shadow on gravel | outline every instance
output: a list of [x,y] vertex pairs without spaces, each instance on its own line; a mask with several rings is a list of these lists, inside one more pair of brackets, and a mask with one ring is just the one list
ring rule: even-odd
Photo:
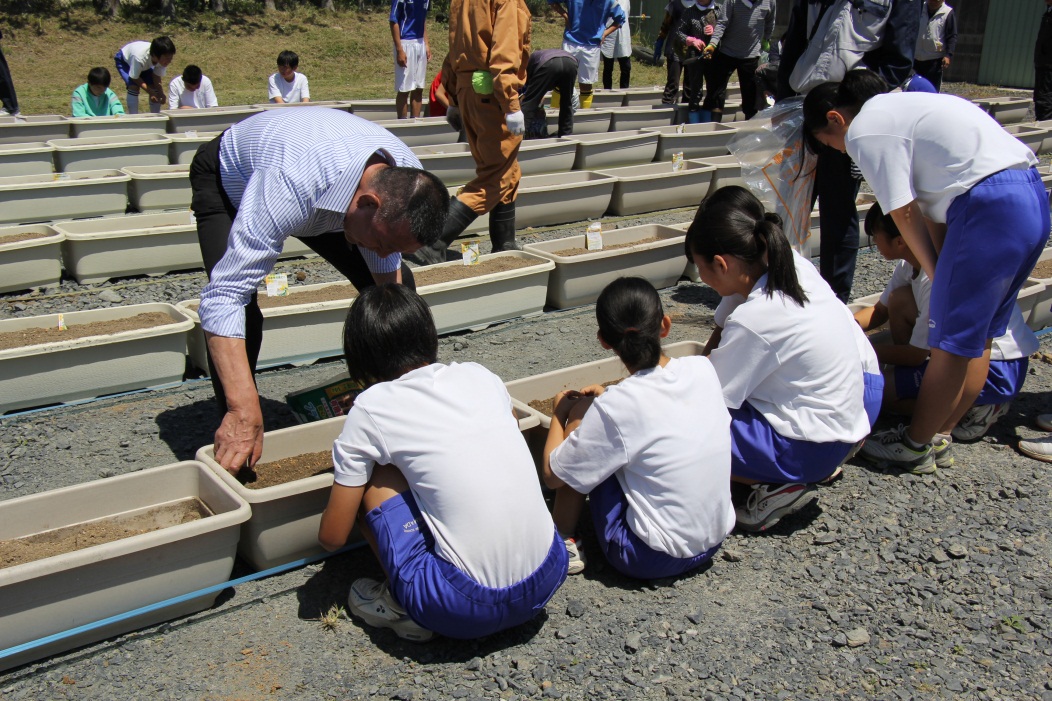
[[[199,448],[213,443],[215,432],[219,426],[221,418],[214,400],[211,398],[191,404],[177,407],[160,412],[155,419],[159,429],[159,439],[167,444],[175,456],[177,460],[192,460]],[[297,421],[285,403],[261,397],[261,405],[265,427],[268,431],[295,425]]]
[[691,304],[702,304],[714,311],[718,305],[721,299],[720,295],[714,290],[706,285],[700,284],[679,284],[672,293],[671,298],[678,303]]

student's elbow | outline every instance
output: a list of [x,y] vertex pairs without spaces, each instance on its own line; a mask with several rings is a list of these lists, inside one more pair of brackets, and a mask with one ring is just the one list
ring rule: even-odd
[[544,463],[541,476],[543,482],[546,487],[553,490],[557,489],[565,484],[558,476],[554,474],[551,468],[550,462],[546,456]]
[[319,532],[318,540],[321,546],[327,551],[331,552],[339,549],[345,545],[348,537],[348,534],[338,534],[326,529],[324,522]]

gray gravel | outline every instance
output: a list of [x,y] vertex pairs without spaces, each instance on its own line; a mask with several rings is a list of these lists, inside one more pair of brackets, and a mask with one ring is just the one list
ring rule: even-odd
[[[1049,466],[1021,457],[1012,447],[1018,435],[1030,437],[1033,416],[1048,407],[1052,365],[1036,360],[1022,396],[984,441],[957,447],[958,466],[929,477],[899,476],[854,463],[840,482],[822,491],[816,503],[764,536],[731,535],[710,569],[678,580],[638,583],[605,568],[588,538],[589,570],[565,583],[540,619],[526,626],[477,642],[442,640],[415,646],[345,619],[331,632],[314,619],[333,604],[344,604],[351,579],[381,573],[369,553],[358,551],[227,591],[209,611],[42,661],[0,676],[0,699],[424,699],[531,698],[664,699],[964,698],[1052,700],[1052,562]],[[0,500],[189,458],[210,441],[217,423],[208,382],[197,379],[174,388],[0,419]],[[442,338],[440,360],[480,361],[507,380],[607,356],[594,340],[594,310],[585,306]],[[175,301],[196,296],[204,277],[193,273],[122,281],[91,287],[64,282],[58,290],[0,297],[0,317],[159,300]],[[268,429],[294,423],[283,403],[285,393],[326,380],[342,370],[338,361],[262,372],[258,378]],[[707,338],[717,296],[704,286],[683,282],[661,295],[675,321],[670,341]],[[891,268],[873,251],[860,253],[855,295],[879,291]],[[280,269],[308,272],[304,284],[337,278],[321,261],[291,261]],[[689,210],[644,218],[648,221],[684,221]],[[528,234],[550,238],[581,229],[580,225]],[[106,291],[122,299],[106,302]]]

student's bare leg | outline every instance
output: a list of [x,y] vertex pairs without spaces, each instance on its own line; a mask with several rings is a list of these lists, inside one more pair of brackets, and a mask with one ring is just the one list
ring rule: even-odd
[[907,286],[903,286],[892,291],[889,301],[888,308],[889,319],[888,323],[894,345],[909,345],[919,313],[917,305],[911,288]]
[[972,405],[981,391],[989,369],[990,343],[988,339],[983,356],[976,358],[958,356],[937,348],[931,348],[931,357],[922,382],[908,436],[915,444],[928,444],[937,432],[948,433]]
[[405,119],[409,117],[408,110],[410,92],[398,92],[396,96],[396,111],[398,119]]
[[586,499],[586,495],[577,492],[566,484],[556,490],[555,502],[553,509],[553,520],[560,534],[571,536],[575,533]]
[[410,95],[411,107],[411,115],[414,119],[420,117],[422,113],[422,89],[417,89],[412,91]]
[[[381,505],[388,500],[409,490],[408,484],[401,472],[392,465],[388,464],[375,466],[370,480],[363,495],[357,524],[364,538],[382,567],[383,560],[380,556],[375,536],[369,527],[364,517],[367,513]],[[389,573],[384,572],[389,578]]]

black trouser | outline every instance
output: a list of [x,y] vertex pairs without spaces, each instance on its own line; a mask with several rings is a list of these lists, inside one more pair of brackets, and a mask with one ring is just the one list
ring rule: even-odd
[[943,74],[942,58],[930,60],[918,60],[914,62],[914,68],[915,72],[931,82],[937,92],[941,92],[941,86]]
[[855,270],[859,236],[859,220],[855,202],[860,184],[851,173],[851,160],[847,155],[830,148],[823,148],[818,157],[814,195],[818,200],[820,219],[820,272],[840,300],[846,303],[849,299]]
[[708,68],[707,86],[708,90],[702,108],[714,112],[723,112],[727,86],[731,73],[737,71],[742,100],[742,108],[747,120],[756,113],[757,100],[756,96],[755,73],[760,61],[758,57],[742,59],[729,56],[717,49],[712,58],[706,60],[711,64]]
[[779,62],[770,62],[757,67],[754,73],[754,79],[756,87],[756,103],[757,111],[764,110],[767,106],[767,92],[774,96],[777,92],[777,79],[779,66]]
[[[190,180],[192,191],[192,209],[197,220],[198,238],[206,270],[209,275],[227,250],[228,236],[237,211],[222,187],[218,156],[221,136],[201,146],[193,159],[190,170]],[[347,244],[343,230],[300,239],[308,246],[341,272],[359,291],[374,284],[374,280],[357,246]],[[254,374],[262,341],[263,317],[258,305],[257,294],[253,293],[249,302],[245,307],[245,342],[249,364]],[[226,412],[225,394],[209,352],[209,372],[221,414]],[[408,267],[403,261],[402,268],[403,284],[415,289],[414,279]]]
[[1035,114],[1038,121],[1052,119],[1052,66],[1047,67],[1035,67],[1035,85],[1033,95],[1035,106]]
[[625,89],[630,87],[631,62],[631,57],[619,57],[615,59],[604,56],[602,58],[603,64],[602,83],[604,89],[612,89],[613,67],[616,60],[620,70],[619,84],[619,88]]
[[578,64],[574,59],[566,56],[559,56],[542,64],[528,76],[525,91],[520,100],[520,107],[526,120],[532,119],[547,91],[557,88],[561,94],[559,114],[558,136],[566,136],[573,133],[573,119],[572,98],[578,72]]
[[662,104],[676,104],[679,94],[683,71],[683,66],[680,58],[674,51],[666,56],[667,79],[662,99]]
[[14,85],[6,59],[3,54],[2,50],[0,50],[0,103],[6,111],[13,115],[19,112],[18,102]]

